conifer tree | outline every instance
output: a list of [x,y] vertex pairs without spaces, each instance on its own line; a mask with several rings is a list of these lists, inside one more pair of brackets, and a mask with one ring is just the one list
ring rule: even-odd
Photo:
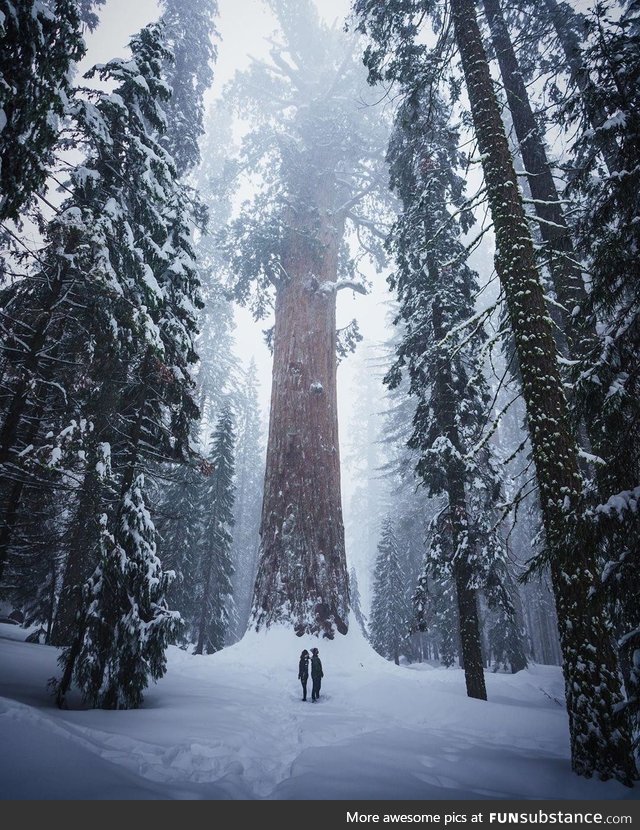
[[510,112],[532,197],[534,215],[538,217],[539,232],[546,249],[544,259],[550,270],[553,288],[559,304],[552,306],[550,312],[557,324],[555,336],[559,351],[564,356],[574,360],[584,354],[589,342],[595,337],[595,328],[589,325],[583,312],[587,296],[582,271],[554,178],[543,136],[531,105],[527,88],[499,0],[482,0],[491,33],[492,42],[498,62]]
[[[153,24],[131,41],[133,61],[111,61],[99,70],[101,77],[119,79],[118,100],[98,90],[81,103],[78,117],[90,138],[88,162],[76,172],[79,187],[84,187],[87,211],[102,211],[90,229],[104,236],[87,273],[104,270],[110,304],[103,304],[90,326],[95,350],[94,371],[82,409],[93,424],[92,440],[87,452],[88,463],[75,520],[85,525],[87,512],[85,498],[91,506],[90,516],[101,516],[102,484],[95,476],[94,467],[105,444],[109,447],[111,472],[128,490],[143,464],[189,457],[191,425],[197,414],[190,366],[195,362],[196,311],[201,302],[192,246],[189,197],[180,184],[171,158],[158,144],[156,136],[164,130],[165,117],[161,105],[170,95],[160,73],[169,55],[163,45],[163,29]],[[67,643],[77,609],[78,589],[95,565],[101,534],[98,524],[92,521],[93,534],[68,552],[54,640]],[[147,83],[143,88],[137,81],[141,75]],[[129,117],[123,119],[123,105]]]
[[[164,595],[167,584],[155,555],[154,529],[145,506],[140,468],[153,461],[188,458],[195,407],[190,367],[194,360],[195,311],[200,302],[191,246],[190,201],[178,182],[173,162],[157,141],[166,121],[161,107],[169,92],[159,73],[170,54],[164,49],[162,27],[149,26],[131,41],[132,59],[111,62],[97,70],[103,79],[115,82],[115,91],[85,90],[74,103],[74,119],[87,158],[70,172],[70,196],[47,228],[49,245],[39,263],[48,279],[30,275],[8,296],[14,307],[15,347],[22,324],[35,320],[30,337],[11,354],[19,369],[11,379],[14,393],[4,414],[2,448],[15,466],[16,446],[33,432],[36,459],[67,474],[78,475],[72,506],[71,543],[64,568],[62,592],[56,617],[57,641],[68,646],[62,656],[63,674],[57,690],[61,705],[74,677],[91,705],[117,707],[138,706],[148,677],[157,678],[164,672],[164,648],[176,630],[177,618],[167,611]],[[52,387],[63,403],[56,413],[37,390]],[[117,632],[116,638],[104,636],[103,625]],[[77,433],[81,446],[67,439]]]
[[406,641],[408,632],[408,610],[405,602],[404,579],[401,569],[399,555],[393,522],[389,517],[383,521],[374,574],[374,584],[369,628],[372,646],[383,656],[399,665],[399,659]]
[[571,178],[568,193],[576,200],[579,247],[588,267],[591,288],[586,306],[587,318],[600,335],[574,369],[580,414],[593,421],[593,429],[599,440],[593,442],[593,452],[599,457],[592,489],[592,515],[603,550],[602,580],[612,613],[637,746],[640,747],[640,671],[637,664],[640,651],[640,601],[635,587],[640,577],[640,514],[638,510],[640,463],[640,311],[638,248],[640,244],[640,126],[638,80],[640,76],[640,5],[636,2],[626,2],[618,19],[609,3],[597,6],[587,24],[587,40],[583,55],[584,66],[606,103],[607,119],[597,131],[612,140],[616,148],[615,166],[608,174],[591,149],[592,135],[579,133],[573,148],[579,172]]
[[204,132],[204,111],[203,98],[213,79],[213,63],[218,55],[214,41],[217,37],[214,21],[218,13],[217,0],[161,0],[161,6],[164,10],[161,21],[167,33],[167,47],[173,57],[165,66],[164,77],[172,93],[165,109],[167,117],[167,129],[161,141],[174,160],[178,174],[182,176],[195,168],[200,161],[199,141]]
[[[449,127],[446,107],[434,94],[424,97],[417,91],[410,93],[400,109],[390,145],[391,182],[401,198],[403,211],[391,233],[389,247],[396,255],[397,266],[390,283],[398,290],[404,333],[397,347],[398,359],[386,379],[391,386],[397,385],[405,365],[410,379],[409,394],[418,398],[409,445],[418,453],[417,471],[433,497],[445,493],[448,503],[433,525],[432,544],[426,567],[441,580],[453,580],[460,622],[461,649],[469,696],[486,699],[483,671],[477,591],[500,582],[506,572],[504,547],[489,518],[495,509],[491,502],[499,491],[486,446],[480,451],[473,446],[483,446],[482,432],[489,396],[482,374],[482,331],[475,331],[472,338],[464,330],[464,322],[474,315],[473,298],[477,290],[476,277],[466,264],[466,253],[460,241],[460,228],[449,212],[449,205],[461,204],[462,183],[454,171],[459,165],[456,131]],[[514,614],[505,592],[492,590],[489,598],[502,603],[506,616]],[[426,249],[420,240],[420,233],[430,241]],[[451,546],[441,539],[450,533]]]
[[[581,133],[593,150],[588,154],[592,159],[597,155],[601,155],[610,173],[616,172],[619,164],[617,142],[609,127],[609,116],[615,112],[615,106],[608,96],[608,90],[600,85],[590,70],[584,54],[585,40],[589,27],[587,17],[576,7],[572,7],[569,3],[556,0],[544,0],[543,3],[526,3],[526,12],[549,25],[555,33],[564,57],[564,64],[568,72],[571,94],[566,105],[582,123]],[[594,10],[600,9],[603,13],[607,8],[607,3],[594,4]]]
[[169,588],[168,599],[171,608],[178,611],[185,624],[181,632],[185,642],[190,642],[198,609],[197,599],[199,580],[200,563],[199,556],[202,550],[204,517],[203,512],[204,505],[203,492],[207,485],[208,464],[203,470],[189,464],[171,465],[167,474],[170,478],[169,484],[163,483],[158,486],[156,509],[158,534],[158,554],[165,570],[175,573]]
[[212,653],[223,648],[229,625],[233,622],[232,589],[233,567],[231,557],[232,529],[234,522],[233,510],[235,497],[234,477],[235,473],[235,434],[230,409],[227,405],[222,411],[212,437],[212,448],[210,457],[211,473],[202,504],[203,518],[202,552],[200,558],[200,578],[196,627],[196,641],[195,654]]
[[156,555],[155,530],[143,497],[144,477],[139,475],[122,495],[118,507],[114,533],[109,532],[106,515],[102,518],[101,560],[85,586],[79,621],[80,635],[62,652],[60,663],[64,668],[63,676],[55,686],[58,705],[64,707],[66,693],[74,679],[88,705],[108,709],[138,708],[150,678],[156,680],[164,675],[166,668],[165,648],[175,637],[181,621],[178,614],[168,610],[165,595],[169,578]]

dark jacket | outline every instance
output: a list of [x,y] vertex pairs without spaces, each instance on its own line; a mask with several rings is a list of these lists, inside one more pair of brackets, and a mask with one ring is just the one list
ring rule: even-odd
[[309,655],[300,657],[299,666],[299,670],[298,679],[303,680],[308,679],[309,667]]
[[312,678],[322,678],[323,676],[322,666],[320,658],[315,654],[311,659],[311,672]]

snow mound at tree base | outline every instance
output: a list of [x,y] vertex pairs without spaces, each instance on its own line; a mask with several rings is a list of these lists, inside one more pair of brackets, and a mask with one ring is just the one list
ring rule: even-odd
[[239,642],[217,654],[216,659],[222,663],[229,661],[232,663],[246,660],[255,666],[264,664],[268,667],[280,666],[285,671],[297,670],[297,662],[303,649],[311,652],[312,647],[318,648],[321,661],[331,665],[331,671],[349,674],[357,668],[383,671],[391,665],[374,651],[363,635],[357,621],[352,617],[349,624],[349,629],[346,635],[338,634],[332,639],[307,635],[297,636],[291,627],[280,624],[271,626],[257,631],[250,628]]
[[[489,701],[467,699],[463,672],[416,665],[398,667],[380,658],[366,643],[354,622],[348,634],[332,641],[301,637],[282,627],[247,634],[239,643],[216,654],[201,657],[171,646],[166,677],[146,691],[142,709],[125,711],[57,710],[47,689],[47,680],[58,673],[56,648],[18,641],[17,626],[0,626],[0,799],[105,799],[109,798],[300,799],[611,799],[632,798],[638,793],[615,783],[581,779],[571,772],[562,676],[559,668],[535,666],[516,675],[486,673]],[[300,651],[317,645],[325,669],[319,703],[304,701],[297,674]]]

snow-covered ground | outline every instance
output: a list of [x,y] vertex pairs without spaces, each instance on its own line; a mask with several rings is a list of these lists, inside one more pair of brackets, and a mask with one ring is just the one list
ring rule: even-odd
[[[349,635],[330,642],[299,638],[285,630],[248,634],[241,642],[215,655],[195,657],[177,648],[170,648],[168,674],[147,692],[143,708],[135,711],[56,710],[47,691],[47,680],[57,673],[57,649],[23,642],[27,631],[0,623],[0,798],[8,799],[381,799],[632,799],[639,794],[616,783],[581,779],[570,772],[568,731],[560,669],[537,666],[513,676],[487,673],[488,703],[466,698],[463,672],[420,665],[396,667],[376,655],[352,625]],[[325,675],[319,703],[302,702],[297,674],[299,651],[318,645]]]

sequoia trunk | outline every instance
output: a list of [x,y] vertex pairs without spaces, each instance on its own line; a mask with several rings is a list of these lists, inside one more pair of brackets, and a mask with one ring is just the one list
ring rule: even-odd
[[254,596],[253,621],[257,629],[279,621],[291,624],[298,635],[319,634],[332,638],[335,632],[347,633],[349,601],[341,500],[336,378],[336,284],[338,249],[343,231],[340,221],[332,221],[329,210],[306,211],[292,219],[282,261],[285,278],[281,281],[276,294],[272,390],[261,533],[260,558]]

